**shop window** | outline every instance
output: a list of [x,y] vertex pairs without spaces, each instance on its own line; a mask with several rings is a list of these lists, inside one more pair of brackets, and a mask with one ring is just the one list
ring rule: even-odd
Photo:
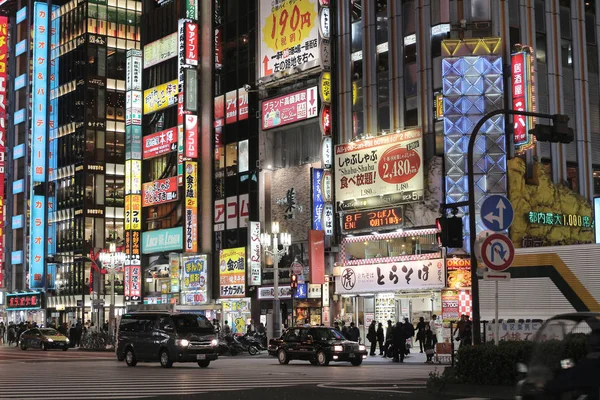
[[249,142],[248,140],[244,140],[239,142],[239,150],[238,148],[239,153],[238,160],[239,164],[239,168],[238,172],[240,173],[247,172],[249,169]]
[[578,166],[570,164],[572,165],[567,164],[567,182],[570,189],[576,192],[578,192],[578,174],[577,167]]
[[226,168],[226,176],[228,177],[237,175],[238,170],[238,164],[237,143],[234,143],[227,145],[225,150],[226,152],[225,156]]
[[434,235],[425,235],[423,236],[409,236],[390,239],[385,239],[373,240],[368,238],[364,241],[349,243],[345,243],[345,253],[348,261],[375,259],[382,258],[408,256],[413,256],[426,254],[439,253],[439,248]]

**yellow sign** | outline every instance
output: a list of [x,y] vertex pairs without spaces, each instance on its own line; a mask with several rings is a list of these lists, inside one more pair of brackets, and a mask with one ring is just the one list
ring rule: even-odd
[[435,98],[436,106],[436,118],[439,119],[443,119],[444,114],[443,105],[443,94],[439,93],[441,94],[437,94]]
[[129,195],[125,197],[125,217],[124,230],[131,230],[131,196]]
[[141,195],[131,195],[131,229],[139,231],[142,229],[141,217],[142,219],[142,202]]
[[321,100],[325,103],[331,103],[331,76],[330,72],[322,72],[320,80],[320,92]]
[[289,0],[279,1],[277,6],[270,7],[272,2],[262,0],[261,8],[270,11],[261,23],[264,24],[262,28],[262,41],[265,46],[275,52],[304,44],[304,41],[310,37],[312,29],[318,19],[317,14],[316,0]]
[[178,80],[174,80],[169,82],[162,84],[144,91],[144,114],[149,114],[171,106],[177,104],[178,100]]
[[185,164],[185,200],[186,204],[185,227],[185,252],[198,253],[198,210],[197,187],[198,183],[197,172],[197,162],[193,161],[187,161]]
[[246,247],[238,247],[240,248],[225,249],[220,251],[220,259],[219,263],[220,273],[220,298],[245,297],[246,253]]
[[357,81],[353,81],[352,84],[352,104],[353,106],[356,105],[357,98],[358,94],[358,83]]

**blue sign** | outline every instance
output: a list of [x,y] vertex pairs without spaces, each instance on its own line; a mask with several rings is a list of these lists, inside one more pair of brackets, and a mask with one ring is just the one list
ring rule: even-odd
[[13,148],[13,159],[15,160],[21,158],[25,156],[25,145],[23,144],[19,144]]
[[514,216],[514,211],[512,205],[508,199],[501,195],[492,195],[485,199],[482,205],[480,214],[484,225],[488,229],[497,232],[502,232],[509,228],[512,223]]
[[[57,138],[58,126],[58,96],[54,96],[56,97],[50,101],[51,109],[49,125],[51,130],[50,137],[48,160],[49,165],[48,180],[55,180],[57,177],[58,163],[58,142]],[[51,78],[50,82],[51,90],[56,92],[59,85],[59,63],[58,52],[54,50],[52,57],[55,61],[51,65]],[[56,253],[56,224],[49,221],[47,234],[48,236],[48,244],[47,251],[48,255],[52,255]],[[55,50],[59,48],[58,37],[59,31],[59,18],[52,20],[52,29],[51,38],[52,46]],[[55,204],[57,204],[56,190],[53,196],[48,197],[47,205],[48,203],[49,220],[54,220]],[[59,6],[54,6],[53,10],[58,10]]]
[[319,168],[313,168],[312,171],[311,183],[312,199],[312,230],[323,230],[323,219],[322,221],[323,214],[324,200],[323,196],[322,185],[324,170]]
[[15,91],[16,91],[26,86],[26,74],[23,74],[14,79],[16,80],[14,82],[14,87]]
[[19,179],[19,180],[13,182],[13,194],[16,194],[23,193],[24,189],[24,181],[23,179]]
[[20,109],[14,113],[14,117],[13,119],[14,121],[14,125],[17,125],[24,122],[25,120],[25,109]]
[[183,227],[173,228],[154,231],[142,232],[142,253],[145,254],[159,253],[161,252],[181,250],[183,249]]
[[27,13],[27,7],[24,7],[17,11],[16,16],[16,23],[18,24],[22,22],[26,19]]
[[24,224],[24,217],[21,213],[21,215],[17,215],[12,217],[12,229],[19,229],[23,228]]
[[23,262],[23,251],[21,250],[17,250],[19,251],[13,251],[11,254],[11,265],[15,265],[22,264]]
[[305,283],[299,283],[295,293],[294,296],[295,299],[306,299],[307,297],[307,284]]
[[27,40],[25,39],[16,44],[15,47],[15,56],[18,56],[26,52],[27,48]]
[[31,289],[44,288],[43,276],[44,262],[44,247],[46,220],[46,216],[45,197],[40,195],[33,195],[30,208],[30,252],[29,257],[30,279],[29,286]]
[[32,90],[33,100],[32,109],[33,113],[31,121],[32,128],[31,147],[31,178],[33,183],[42,183],[46,181],[46,175],[47,135],[46,131],[48,122],[47,119],[47,68],[49,55],[48,14],[48,4],[35,1],[34,7],[33,42],[33,61]]

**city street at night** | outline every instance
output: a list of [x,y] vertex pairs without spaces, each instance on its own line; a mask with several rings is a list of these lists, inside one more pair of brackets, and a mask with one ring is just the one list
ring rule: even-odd
[[158,398],[163,399],[193,398],[210,399],[222,398],[225,391],[228,399],[266,399],[264,389],[270,389],[268,398],[289,399],[306,399],[315,396],[325,396],[329,399],[383,399],[400,397],[415,399],[441,398],[429,396],[426,392],[425,382],[430,372],[439,367],[408,362],[412,359],[407,359],[405,364],[395,364],[378,356],[367,359],[360,368],[344,363],[322,367],[312,366],[306,362],[294,361],[285,366],[279,365],[276,359],[263,354],[258,356],[225,357],[214,362],[206,369],[201,369],[195,364],[176,364],[170,369],[162,369],[158,363],[141,363],[132,368],[116,360],[113,353],[95,353],[73,350],[63,352],[28,350],[24,352],[17,348],[1,347],[0,352],[0,399],[96,399]]

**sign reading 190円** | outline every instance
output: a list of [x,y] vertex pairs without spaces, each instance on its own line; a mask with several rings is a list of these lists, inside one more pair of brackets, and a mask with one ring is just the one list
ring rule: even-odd
[[336,146],[335,158],[336,200],[341,201],[391,194],[401,194],[403,202],[415,202],[423,200],[423,167],[422,134],[420,129],[413,129],[394,134],[389,134]]

